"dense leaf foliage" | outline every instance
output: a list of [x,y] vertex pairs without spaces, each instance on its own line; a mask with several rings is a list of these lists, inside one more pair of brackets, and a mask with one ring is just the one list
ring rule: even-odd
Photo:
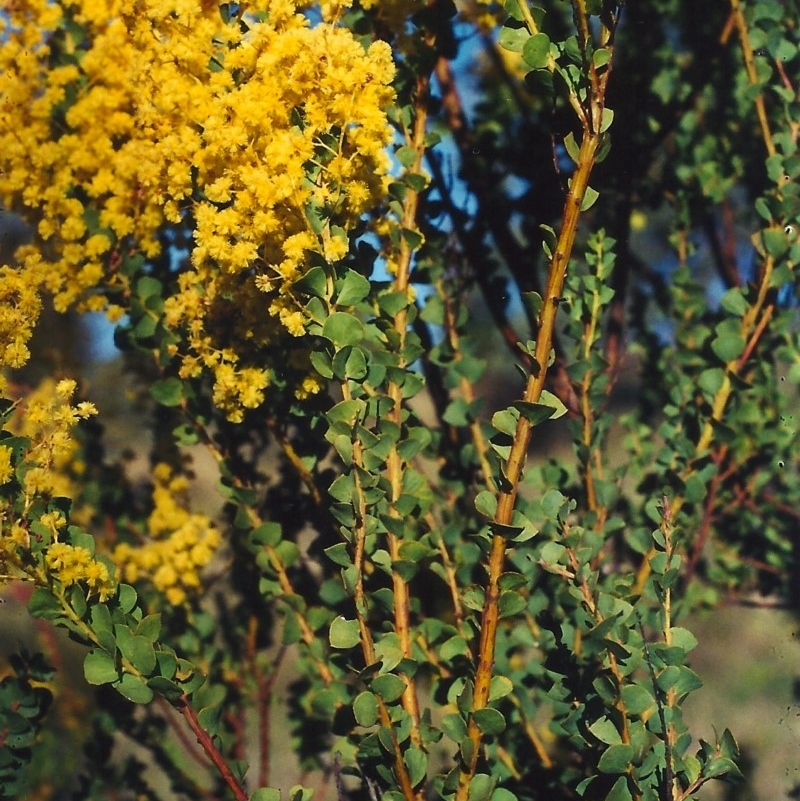
[[[799,42],[797,9],[788,1],[699,4],[684,0],[508,0],[497,3],[410,0],[226,3],[179,0],[14,0],[0,14],[0,201],[32,234],[0,267],[0,364],[6,371],[0,440],[0,562],[4,582],[28,582],[30,615],[64,628],[84,647],[84,676],[98,700],[74,784],[77,797],[279,799],[308,801],[310,770],[333,778],[329,795],[362,799],[684,801],[713,779],[740,780],[738,744],[730,732],[690,732],[682,712],[703,680],[689,664],[697,639],[684,625],[689,612],[744,600],[798,604],[796,384],[800,381],[796,265],[800,261]],[[33,328],[48,303],[58,312],[106,311],[138,398],[136,448],[150,459],[147,475],[107,454],[94,403],[75,400],[77,374],[27,386]],[[9,796],[36,785],[24,772],[45,707],[51,670],[27,654],[0,685],[0,789]],[[192,510],[200,480],[190,465],[209,454],[220,493],[219,512]],[[269,768],[289,737],[302,771],[295,786],[281,789]],[[279,670],[289,675],[280,732],[273,720]],[[115,747],[123,733],[141,746],[137,756]]]

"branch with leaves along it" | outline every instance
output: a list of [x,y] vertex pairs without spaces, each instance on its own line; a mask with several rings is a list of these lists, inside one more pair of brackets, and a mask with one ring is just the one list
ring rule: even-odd
[[[499,253],[521,291],[541,291],[536,273],[528,268],[537,254],[521,245],[510,229],[507,216],[500,214],[487,196],[486,180],[476,179],[475,170],[467,169],[473,160],[474,140],[462,103],[450,63],[441,56],[436,65],[436,75],[443,94],[442,101],[446,121],[461,155],[465,179],[478,204],[476,221],[469,230],[462,222],[462,215],[456,207],[446,184],[439,161],[431,154],[428,159],[439,194],[451,220],[458,240],[469,261],[474,265],[475,278],[491,315],[515,359],[519,359],[527,370],[531,368],[531,356],[519,347],[523,341],[507,317],[504,300],[497,295],[496,288],[489,279],[493,271],[482,243],[483,227],[477,220],[483,221],[491,235]],[[571,414],[578,414],[578,402],[568,376],[558,337],[554,333],[555,361],[550,370],[550,382],[555,393]],[[519,281],[526,266],[528,270],[525,283]],[[532,326],[536,319],[526,310]],[[509,88],[515,85],[508,81]]]
[[[532,374],[529,376],[522,403],[532,404],[538,402],[543,392],[550,360],[557,315],[565,279],[592,170],[602,143],[605,93],[609,74],[607,69],[598,79],[597,85],[586,99],[585,106],[579,104],[583,133],[575,170],[565,202],[561,228],[550,262],[547,282],[540,313]],[[485,588],[485,600],[482,613],[473,698],[473,711],[467,727],[467,738],[471,746],[460,770],[456,801],[467,801],[471,781],[476,774],[483,736],[474,713],[487,707],[491,682],[499,617],[500,579],[505,564],[506,538],[496,530],[492,536],[488,562],[488,578]],[[521,413],[504,471],[506,480],[498,496],[494,522],[497,528],[511,525],[518,490],[532,434],[532,424]],[[611,31],[604,34],[604,44],[610,44]],[[579,2],[575,11],[580,13]],[[569,93],[576,102],[578,97]]]

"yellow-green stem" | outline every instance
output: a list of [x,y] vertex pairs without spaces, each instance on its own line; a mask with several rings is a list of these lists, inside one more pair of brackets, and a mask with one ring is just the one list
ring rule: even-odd
[[[401,225],[400,248],[394,280],[394,290],[401,293],[409,293],[410,271],[414,249],[403,234],[403,230],[415,230],[420,193],[409,187],[404,201]],[[407,138],[407,144],[415,149],[416,156],[410,168],[411,173],[421,173],[425,147],[429,79],[425,76],[418,79],[416,91],[414,120],[413,127]],[[395,631],[399,639],[403,653],[408,658],[412,658],[412,640],[410,628],[410,596],[407,581],[397,572],[392,573],[394,600]],[[422,746],[419,703],[414,679],[405,678],[406,686],[401,699],[404,709],[412,719],[411,742],[418,747]],[[387,474],[392,489],[391,500],[396,501],[402,493],[404,464],[397,449],[393,447],[387,458]],[[403,420],[403,401],[402,388],[394,381],[388,385],[387,393],[393,403],[388,418],[400,428]],[[394,327],[398,340],[399,367],[406,367],[402,352],[405,346],[408,323],[407,309],[403,307],[394,318]],[[400,561],[400,541],[396,535],[389,533],[386,538],[392,561]]]
[[[749,32],[740,0],[730,0],[732,12],[739,39],[749,83],[754,86],[759,84],[758,75],[753,48],[749,36]],[[776,150],[769,124],[763,94],[758,94],[755,98],[754,102],[763,140],[769,156],[775,155]]]

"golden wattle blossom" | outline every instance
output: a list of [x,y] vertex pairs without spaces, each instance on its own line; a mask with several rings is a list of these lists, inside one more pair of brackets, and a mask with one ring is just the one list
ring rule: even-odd
[[[57,309],[105,309],[119,315],[114,301],[132,291],[124,261],[133,254],[158,257],[168,230],[189,232],[192,251],[167,290],[162,320],[173,336],[169,350],[184,377],[211,376],[215,403],[234,421],[261,403],[270,380],[270,348],[280,351],[279,340],[303,334],[305,318],[291,285],[307,268],[309,250],[334,262],[346,255],[348,231],[384,198],[389,164],[386,148],[392,137],[385,110],[393,103],[391,47],[380,41],[365,46],[336,21],[348,3],[324,3],[323,20],[313,25],[300,4],[282,0],[268,0],[247,8],[247,13],[224,22],[219,3],[194,0],[14,0],[0,20],[0,202],[36,227],[38,245],[21,251],[16,269],[29,294],[13,284],[0,296],[0,305],[26,309],[27,320],[38,316],[38,289],[51,292]],[[15,326],[14,311],[0,310],[1,362],[15,367],[26,358],[26,326]]]

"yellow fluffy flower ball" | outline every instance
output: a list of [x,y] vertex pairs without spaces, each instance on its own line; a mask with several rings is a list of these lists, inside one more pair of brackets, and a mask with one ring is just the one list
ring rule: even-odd
[[127,582],[148,581],[173,605],[184,603],[190,594],[201,587],[200,573],[212,560],[221,543],[221,532],[206,515],[189,512],[185,494],[189,485],[185,477],[174,474],[168,465],[159,463],[154,470],[153,509],[148,519],[146,540],[135,545],[123,543],[114,548],[113,559]]
[[209,375],[216,403],[234,420],[261,403],[269,382],[271,350],[281,354],[280,339],[304,333],[292,284],[307,268],[309,250],[336,260],[344,256],[346,241],[324,246],[319,220],[347,232],[384,197],[390,164],[386,149],[393,135],[386,114],[393,101],[394,68],[390,46],[380,40],[365,47],[337,21],[349,2],[325,2],[322,20],[312,25],[299,2],[264,0],[247,7],[247,13],[226,23],[221,4],[207,0],[15,0],[0,17],[0,203],[23,216],[38,234],[37,246],[19,255],[18,273],[0,275],[0,365],[19,366],[26,358],[30,324],[38,315],[38,291],[52,292],[57,310],[111,308],[109,298],[131,292],[130,276],[121,266],[131,254],[158,257],[164,232],[172,228],[190,232],[193,246],[164,310],[164,322],[175,337],[170,346],[184,377]]

